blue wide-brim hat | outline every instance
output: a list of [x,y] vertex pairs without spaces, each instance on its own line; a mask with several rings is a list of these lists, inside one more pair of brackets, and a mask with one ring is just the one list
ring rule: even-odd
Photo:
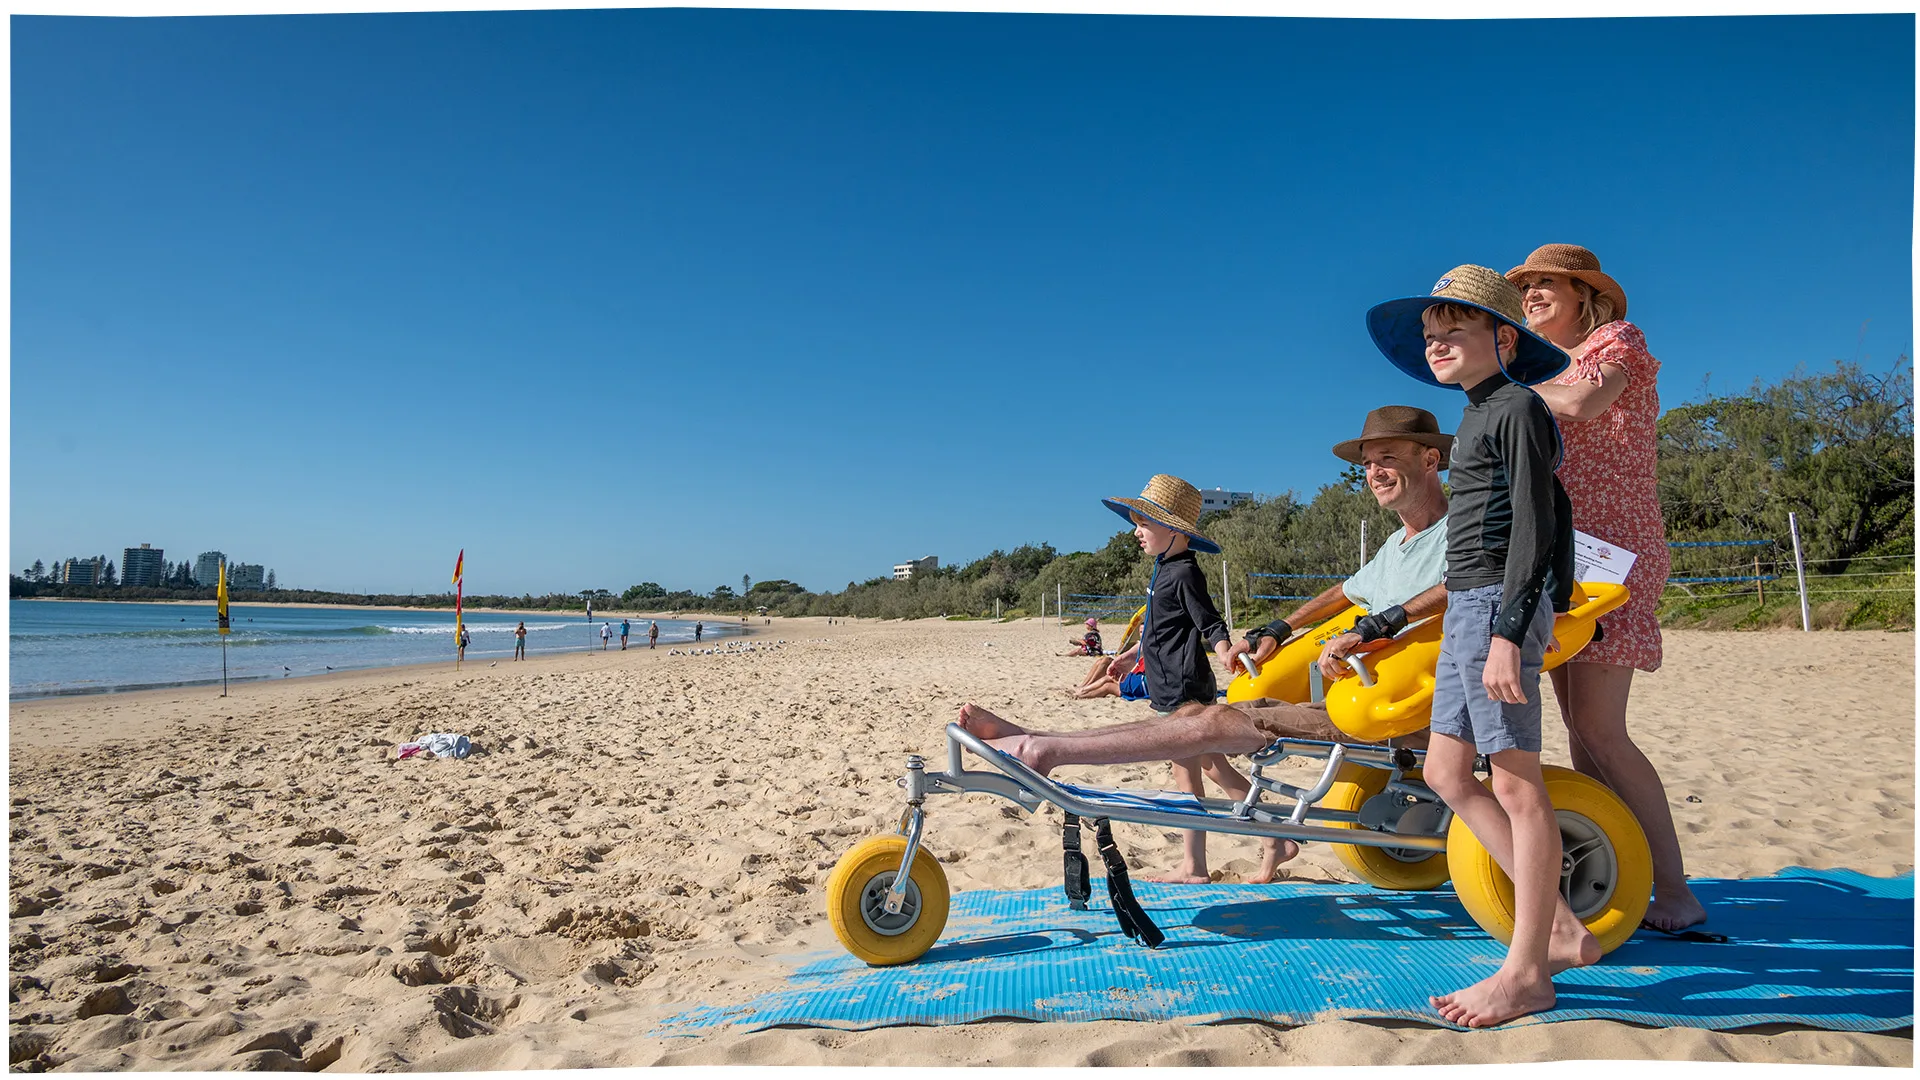
[[1501,371],[1513,382],[1529,385],[1545,382],[1561,374],[1572,362],[1565,352],[1525,326],[1522,295],[1516,287],[1491,268],[1468,264],[1456,267],[1438,280],[1428,295],[1397,298],[1377,305],[1367,312],[1367,326],[1374,343],[1393,364],[1407,374],[1430,385],[1443,386],[1427,364],[1423,311],[1439,302],[1453,303],[1486,312],[1498,322],[1513,327],[1519,335],[1514,358],[1500,360]]

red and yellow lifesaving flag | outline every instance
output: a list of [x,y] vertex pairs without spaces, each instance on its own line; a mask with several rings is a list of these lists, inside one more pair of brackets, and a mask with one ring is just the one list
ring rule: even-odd
[[456,617],[455,636],[457,647],[463,635],[462,598],[463,588],[462,584],[464,557],[464,549],[461,549],[457,558],[451,582],[456,585]]
[[228,593],[226,567],[224,560],[219,563],[219,569],[217,589],[217,614],[218,632],[223,635],[230,634],[230,624],[228,602]]

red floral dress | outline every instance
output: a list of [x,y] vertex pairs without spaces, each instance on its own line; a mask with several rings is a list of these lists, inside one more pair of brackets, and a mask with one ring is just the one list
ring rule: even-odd
[[1670,570],[1670,558],[1656,486],[1656,420],[1660,408],[1656,382],[1660,362],[1648,353],[1643,333],[1628,321],[1616,320],[1593,330],[1585,352],[1554,383],[1571,386],[1583,380],[1598,384],[1601,364],[1618,365],[1628,380],[1626,388],[1605,413],[1590,421],[1559,421],[1565,453],[1558,474],[1572,502],[1574,528],[1639,556],[1626,580],[1632,599],[1602,620],[1605,638],[1584,648],[1571,662],[1619,664],[1652,673],[1662,662],[1662,639],[1655,611]]

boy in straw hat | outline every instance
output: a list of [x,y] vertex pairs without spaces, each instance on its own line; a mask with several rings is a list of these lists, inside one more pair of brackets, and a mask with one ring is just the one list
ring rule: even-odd
[[[1565,353],[1525,328],[1521,295],[1500,273],[1467,264],[1446,273],[1428,295],[1389,300],[1367,312],[1372,340],[1397,367],[1425,383],[1462,388],[1468,398],[1452,452],[1446,583],[1448,596],[1424,777],[1494,856],[1515,884],[1515,928],[1506,958],[1495,974],[1466,988],[1429,999],[1444,1019],[1471,1027],[1492,1026],[1554,1006],[1553,973],[1599,959],[1599,946],[1557,895],[1562,840],[1540,768],[1541,708],[1539,676],[1551,635],[1555,605],[1564,609],[1571,586],[1571,510],[1553,474],[1560,454],[1557,430],[1547,407],[1526,385],[1554,377],[1569,364]],[[1478,784],[1473,772],[1476,752],[1489,758],[1492,792]]]

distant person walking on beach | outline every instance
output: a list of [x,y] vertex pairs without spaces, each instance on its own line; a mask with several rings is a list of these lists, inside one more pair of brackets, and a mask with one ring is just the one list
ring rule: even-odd
[[527,631],[523,619],[515,629],[515,660],[523,660],[525,656],[525,648]]
[[703,623],[697,621],[693,632],[694,640],[697,642],[701,640],[703,632]]
[[619,633],[622,652],[627,649],[630,630],[630,623],[628,619],[623,618]]
[[657,621],[650,621],[648,633],[650,650],[655,648],[659,634],[659,629]]
[[469,631],[463,625],[460,630],[457,642],[457,661],[463,661],[465,649],[467,648],[471,640]]
[[612,634],[610,623],[604,621],[600,633],[600,637],[602,642],[603,652],[608,648]]
[[1627,727],[1627,702],[1636,670],[1652,673],[1662,665],[1662,639],[1656,610],[1671,564],[1656,483],[1656,421],[1660,408],[1657,384],[1660,362],[1649,353],[1642,330],[1624,319],[1628,298],[1590,250],[1574,245],[1548,243],[1504,276],[1523,293],[1528,327],[1565,350],[1574,361],[1561,376],[1532,388],[1553,413],[1564,448],[1564,462],[1557,472],[1571,502],[1575,528],[1639,556],[1626,578],[1631,600],[1605,620],[1605,635],[1549,674],[1567,731],[1574,768],[1611,786],[1641,823],[1652,850],[1655,895],[1644,920],[1659,930],[1677,931],[1704,921],[1707,913],[1687,884],[1683,858],[1665,789],[1654,765],[1635,744]]

